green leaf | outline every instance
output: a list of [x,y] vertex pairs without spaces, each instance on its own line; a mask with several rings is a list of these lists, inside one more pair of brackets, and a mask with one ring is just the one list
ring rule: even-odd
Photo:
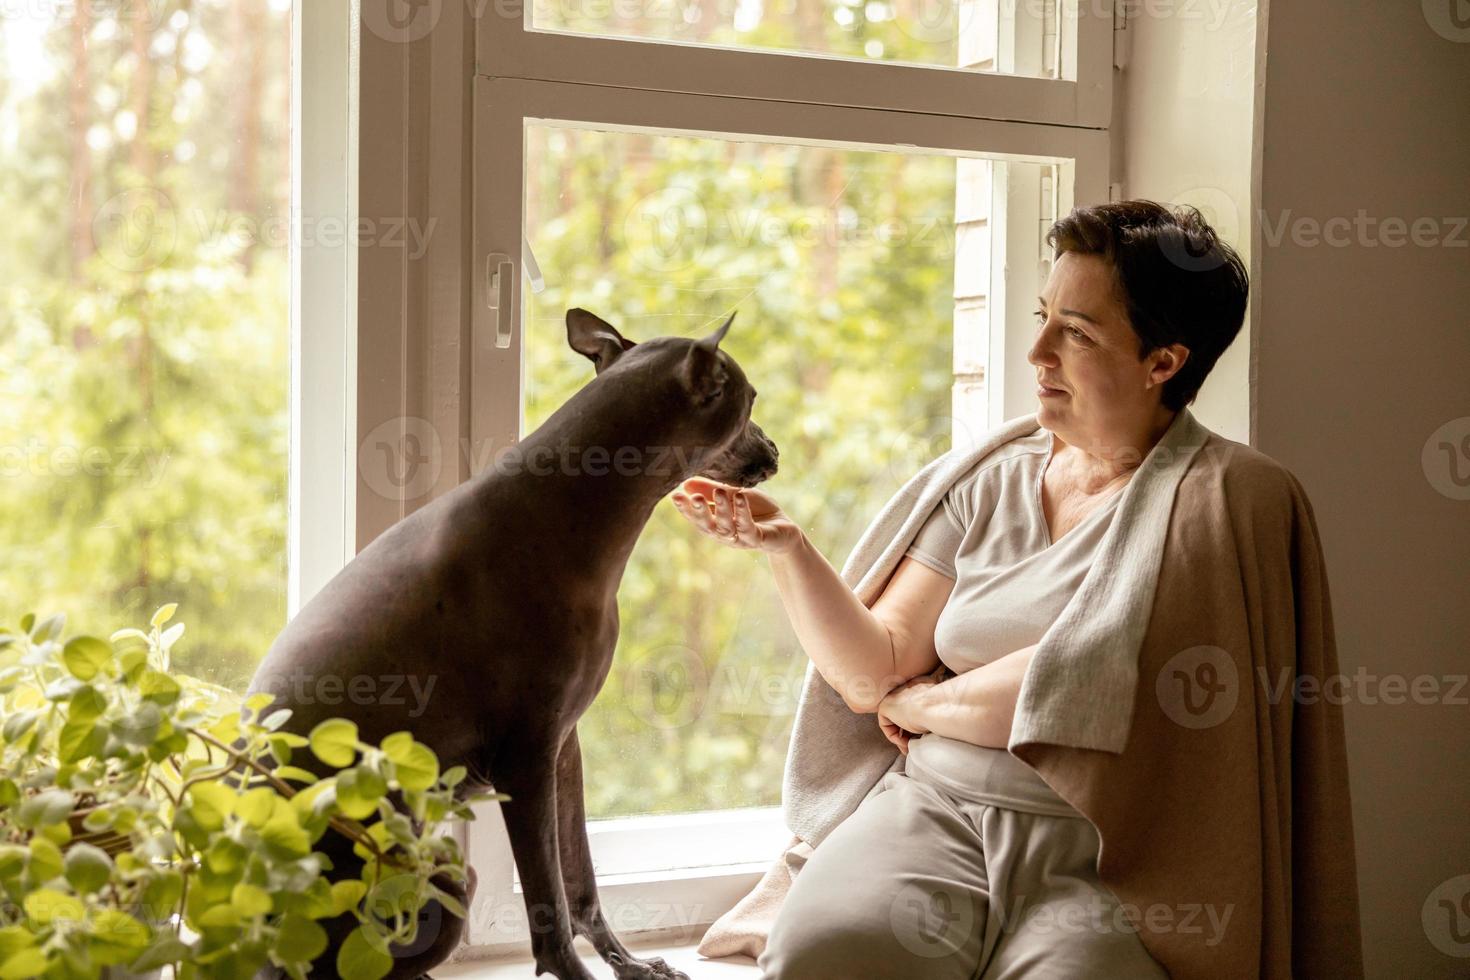
[[274,702],[276,698],[274,694],[262,691],[248,696],[244,702],[244,707],[247,708],[252,715],[256,715],[266,707]]
[[45,837],[36,836],[29,841],[27,848],[29,855],[28,864],[31,877],[38,884],[47,882],[61,875],[64,869],[64,859],[59,846],[53,841]]
[[467,774],[467,770],[465,766],[461,765],[456,765],[445,771],[441,776],[441,780],[445,786],[452,788],[456,786],[466,778]]
[[191,810],[194,817],[202,828],[210,831],[217,830],[223,826],[224,820],[233,810],[237,797],[231,789],[218,783],[203,782],[192,785],[188,791],[193,803]]
[[274,789],[267,787],[260,787],[248,791],[239,797],[234,811],[250,826],[258,828],[264,825],[271,815],[278,795]]
[[22,801],[16,809],[16,820],[21,826],[29,828],[54,824],[66,819],[75,806],[75,800],[70,792],[57,788],[49,788]]
[[240,736],[240,720],[237,714],[231,713],[220,717],[204,730],[224,744],[232,744]]
[[176,910],[183,892],[183,881],[181,873],[171,868],[162,871],[144,887],[142,898],[144,910],[149,916],[159,920],[167,919]]
[[63,613],[58,613],[42,621],[29,631],[30,637],[34,644],[41,644],[47,640],[59,635],[64,627],[67,616]]
[[86,758],[101,756],[106,746],[106,731],[99,727],[95,718],[84,717],[66,722],[59,735],[59,755],[64,762],[78,762]]
[[17,741],[23,733],[30,729],[40,716],[40,712],[36,710],[23,710],[14,713],[6,719],[0,733],[5,742],[12,743]]
[[355,909],[367,892],[367,884],[356,878],[335,882],[331,886],[331,892],[333,907],[333,916],[339,915]]
[[176,701],[182,691],[180,685],[169,675],[152,668],[146,668],[138,679],[137,686],[139,693],[144,697],[166,707]]
[[28,634],[31,632],[36,616],[32,613],[27,613],[21,618],[20,625],[22,631]]
[[0,780],[0,806],[10,806],[19,801],[21,794],[18,786],[11,778],[4,778]]
[[162,606],[155,612],[150,621],[150,625],[155,628],[161,627],[171,619],[177,610],[178,603],[169,603]]
[[[376,812],[378,800],[382,798],[381,793],[376,794],[372,793],[373,783],[362,779],[362,767],[356,767],[340,773],[336,778],[336,805],[343,814],[355,820],[361,820]],[[377,779],[377,785],[382,786],[381,780]],[[376,779],[375,773],[372,778]]]
[[79,892],[86,894],[98,891],[110,880],[113,868],[112,860],[106,852],[96,846],[83,842],[74,842],[67,848],[64,860],[64,873],[67,881]]
[[83,819],[83,828],[90,832],[99,832],[111,828],[116,820],[116,812],[109,807],[103,807],[90,811]]
[[286,765],[277,767],[273,773],[282,780],[292,780],[310,785],[317,782],[319,777],[315,774],[299,767]]
[[436,756],[429,747],[415,741],[410,732],[402,731],[390,735],[381,742],[383,751],[394,764],[394,774],[403,789],[428,790],[439,778],[439,764]]
[[39,947],[31,947],[14,954],[0,964],[0,980],[29,980],[46,972],[47,966],[47,956]]
[[260,887],[243,882],[235,884],[231,894],[231,904],[242,916],[248,918],[270,914],[272,906],[271,894]]
[[66,846],[73,837],[68,820],[39,827],[36,831],[36,839],[47,839],[61,847]]
[[49,888],[43,888],[24,896],[23,909],[33,925],[41,927],[47,926],[56,921],[66,921],[78,923],[84,918],[84,907],[81,901],[74,896]]
[[269,845],[293,857],[303,857],[311,851],[311,841],[303,827],[296,821],[294,812],[288,809],[279,812],[263,825],[259,831],[261,839]]
[[330,765],[341,768],[351,765],[356,755],[358,731],[356,724],[346,719],[334,718],[325,720],[314,727],[309,737],[310,745],[313,752],[320,760]]
[[281,960],[300,962],[309,962],[325,951],[329,938],[323,928],[311,919],[293,913],[283,916],[273,946],[274,951]]
[[142,631],[135,628],[123,628],[116,631],[110,635],[109,641],[115,645],[124,640],[138,640],[146,642],[148,638],[147,634]]
[[156,701],[146,700],[139,703],[136,709],[115,721],[112,726],[113,733],[124,742],[130,745],[145,747],[152,745],[164,729],[164,713]]
[[15,925],[0,928],[0,962],[4,962],[9,957],[22,950],[36,945],[37,937],[22,925]]
[[85,685],[72,694],[69,704],[68,717],[72,721],[96,718],[107,712],[108,703],[106,697],[96,688],[90,685]]
[[63,650],[62,659],[65,666],[74,676],[82,680],[90,680],[112,661],[112,648],[107,642],[92,636],[78,636],[67,642]]
[[209,907],[196,920],[201,927],[233,927],[241,925],[241,913],[231,904],[214,904]]
[[205,861],[211,871],[224,875],[233,873],[241,868],[249,854],[244,845],[226,836],[218,836],[211,844],[205,854]]
[[428,887],[431,895],[440,902],[444,909],[460,919],[467,920],[467,911],[458,898],[431,884]]
[[166,630],[161,634],[159,642],[162,649],[166,650],[170,649],[185,632],[185,623],[177,623]]
[[392,957],[372,947],[363,927],[359,926],[348,937],[338,951],[336,966],[339,975],[350,980],[379,980],[389,972],[393,964]]
[[150,936],[148,928],[141,922],[123,910],[112,908],[104,908],[95,912],[92,919],[91,928],[92,935],[97,939],[109,945],[123,948],[128,951],[127,958],[133,956],[135,951],[143,949],[148,946]]
[[129,972],[142,973],[182,961],[192,953],[192,947],[176,938],[172,933],[166,932],[159,938],[137,959],[128,964]]
[[396,915],[408,916],[419,908],[418,893],[420,880],[415,874],[399,873],[390,876],[379,882],[369,894],[368,901],[370,913],[388,922]]

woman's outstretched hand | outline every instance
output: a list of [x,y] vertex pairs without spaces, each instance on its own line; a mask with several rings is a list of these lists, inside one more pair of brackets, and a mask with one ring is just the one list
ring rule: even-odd
[[732,548],[762,551],[773,554],[788,551],[800,543],[803,535],[800,527],[788,519],[774,499],[758,489],[736,487],[693,476],[671,494],[675,508],[701,532]]

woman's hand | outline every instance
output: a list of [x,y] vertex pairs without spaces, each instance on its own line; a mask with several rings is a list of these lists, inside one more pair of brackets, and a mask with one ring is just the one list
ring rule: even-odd
[[904,755],[908,755],[908,743],[912,738],[928,734],[930,730],[922,719],[925,706],[923,699],[928,690],[939,683],[944,671],[943,666],[934,672],[914,677],[890,691],[880,702],[876,711],[880,729],[888,740],[897,746]]
[[701,532],[733,548],[778,553],[787,551],[799,544],[803,537],[800,527],[788,519],[774,499],[758,489],[734,487],[699,477],[687,479],[672,495],[675,507]]

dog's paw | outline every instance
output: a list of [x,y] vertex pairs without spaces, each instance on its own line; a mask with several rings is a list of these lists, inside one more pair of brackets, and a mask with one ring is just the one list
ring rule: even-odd
[[689,980],[688,974],[672,966],[660,957],[651,957],[645,960],[630,957],[625,961],[615,953],[609,961],[613,968],[617,980]]

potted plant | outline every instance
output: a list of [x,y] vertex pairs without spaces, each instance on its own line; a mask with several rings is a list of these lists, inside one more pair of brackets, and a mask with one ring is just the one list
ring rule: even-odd
[[[341,977],[377,979],[391,967],[389,945],[415,942],[421,908],[432,899],[462,918],[463,906],[431,881],[437,874],[465,880],[463,857],[455,839],[440,827],[450,818],[473,819],[470,802],[507,797],[493,793],[457,799],[463,766],[440,772],[435,753],[403,731],[372,745],[362,742],[352,721],[330,718],[305,737],[279,730],[291,712],[270,708],[271,694],[243,699],[233,691],[170,669],[170,651],[184,633],[172,603],[157,610],[147,630],[121,629],[109,638],[64,635],[65,615],[22,618],[19,630],[0,632],[0,979],[125,976],[170,968],[176,977],[250,977],[269,961],[301,979],[328,941],[318,920],[352,912],[360,923],[339,950],[336,967]],[[359,877],[332,881],[324,857],[311,849],[329,827],[351,838],[365,863]],[[310,751],[332,774],[323,778],[292,762],[292,753]],[[409,813],[398,812],[387,798],[396,791]]]

